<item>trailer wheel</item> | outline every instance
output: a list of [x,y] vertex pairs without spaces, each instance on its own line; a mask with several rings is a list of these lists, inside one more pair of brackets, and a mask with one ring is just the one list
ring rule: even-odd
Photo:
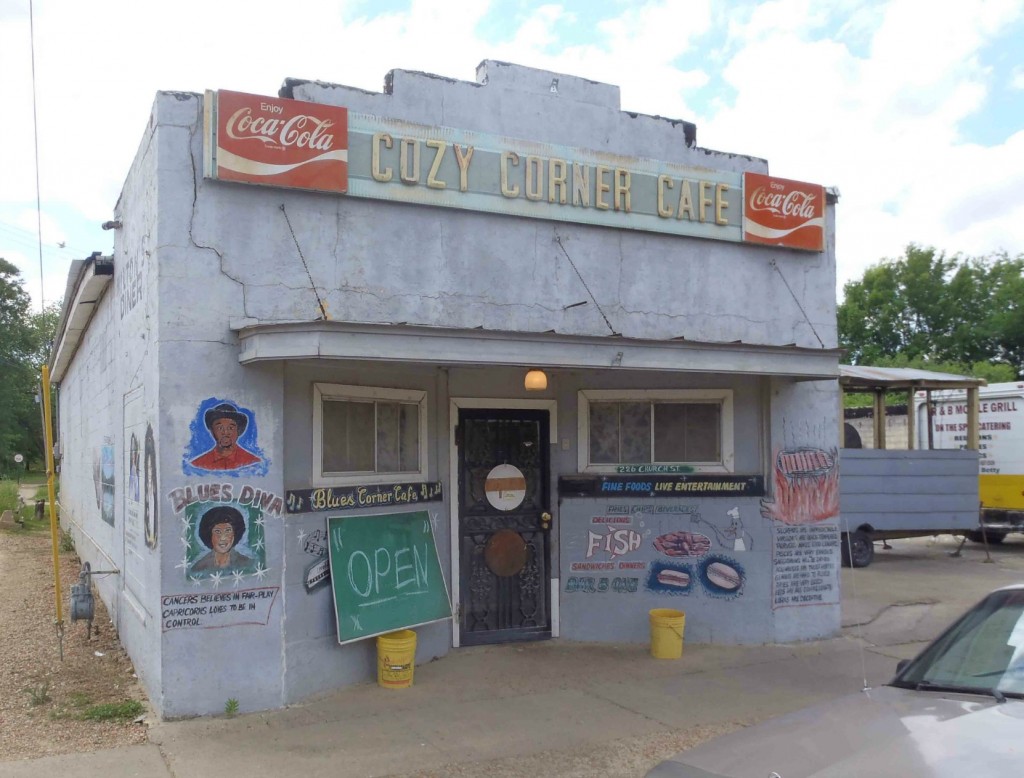
[[868,534],[859,530],[849,534],[842,534],[841,539],[841,548],[842,564],[847,567],[860,568],[867,567],[873,561],[874,553],[873,542]]

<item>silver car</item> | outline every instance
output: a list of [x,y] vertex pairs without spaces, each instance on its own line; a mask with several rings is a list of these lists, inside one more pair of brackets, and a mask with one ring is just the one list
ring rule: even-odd
[[801,710],[716,739],[664,761],[647,773],[648,778],[803,778],[943,776],[969,778],[1024,776],[1024,584],[998,589],[974,606],[914,659],[900,662],[895,678],[887,685]]

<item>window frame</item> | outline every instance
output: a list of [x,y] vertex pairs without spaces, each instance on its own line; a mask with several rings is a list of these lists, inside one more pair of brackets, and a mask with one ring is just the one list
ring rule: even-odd
[[[342,486],[427,481],[427,392],[423,390],[408,390],[317,382],[313,384],[313,417],[312,486]],[[375,471],[324,472],[323,453],[323,430],[324,412],[323,405],[324,401],[391,402],[414,404],[418,405],[418,470],[380,473]],[[376,461],[376,438],[374,444],[374,453]]]
[[[735,473],[734,391],[730,389],[673,389],[651,390],[616,390],[587,389],[578,391],[578,473],[620,474],[619,468],[647,465],[678,465],[690,467],[694,473]],[[645,402],[652,404],[659,402],[676,402],[717,404],[720,408],[721,459],[716,462],[660,462],[640,463],[590,464],[590,402]],[[652,450],[655,443],[652,437]]]

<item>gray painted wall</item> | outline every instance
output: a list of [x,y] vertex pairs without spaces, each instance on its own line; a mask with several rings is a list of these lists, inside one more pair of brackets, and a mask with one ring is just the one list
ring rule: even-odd
[[[162,458],[159,411],[159,301],[156,257],[158,243],[157,138],[163,130],[152,124],[147,129],[124,186],[122,200],[133,204],[132,219],[114,234],[115,277],[102,298],[60,386],[58,440],[60,444],[61,520],[63,529],[73,536],[78,556],[94,570],[118,570],[121,574],[100,576],[93,579],[141,681],[156,706],[161,706],[163,679],[160,621],[161,557],[173,540],[174,529],[162,518],[158,499],[147,535],[145,498],[152,493],[144,478],[147,430],[151,430],[158,477]],[[132,460],[132,436],[139,452],[136,464]]]

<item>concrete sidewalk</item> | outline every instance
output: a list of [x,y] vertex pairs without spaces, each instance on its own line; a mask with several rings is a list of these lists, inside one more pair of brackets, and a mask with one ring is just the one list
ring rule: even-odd
[[995,587],[1024,580],[1024,541],[1009,539],[989,557],[981,547],[967,545],[960,557],[949,556],[959,545],[948,538],[896,542],[866,571],[843,570],[842,637],[810,644],[736,647],[686,644],[681,660],[652,660],[645,645],[591,645],[562,640],[453,650],[448,657],[416,667],[413,688],[387,691],[370,682],[280,711],[242,716],[157,723],[152,727],[149,745],[0,764],[0,778],[74,775],[83,778],[186,778],[217,775],[283,776],[321,774],[350,778],[376,776],[464,776],[572,778],[637,778],[660,759],[728,729],[846,693],[889,680],[899,658],[910,657],[980,596]]
[[845,637],[809,644],[786,646],[730,647],[686,644],[681,660],[654,660],[643,645],[591,645],[562,640],[460,649],[445,658],[417,667],[412,688],[392,691],[369,683],[280,711],[227,718],[206,718],[155,724],[148,746],[0,764],[0,778],[74,774],[83,778],[146,776],[182,778],[230,774],[276,776],[324,774],[365,778],[372,776],[638,776],[666,755],[720,732],[831,697],[862,689],[864,671],[872,686],[892,676],[897,656],[912,654],[911,648],[861,650],[859,640]]

